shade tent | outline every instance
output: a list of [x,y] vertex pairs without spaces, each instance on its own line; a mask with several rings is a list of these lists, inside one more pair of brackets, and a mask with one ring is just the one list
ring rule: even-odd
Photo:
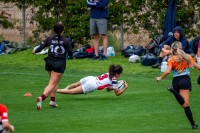
[[163,41],[164,41],[168,38],[168,34],[171,32],[173,32],[173,30],[176,26],[176,0],[170,0],[170,2],[167,9],[164,22],[163,37]]

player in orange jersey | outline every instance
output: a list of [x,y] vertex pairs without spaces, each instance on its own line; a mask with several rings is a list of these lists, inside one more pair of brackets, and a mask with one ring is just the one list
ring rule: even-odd
[[186,115],[191,124],[192,128],[192,129],[196,129],[198,126],[199,125],[195,123],[193,119],[192,112],[191,112],[189,100],[190,96],[190,92],[192,88],[191,81],[191,79],[189,75],[190,73],[190,67],[194,67],[198,69],[200,69],[200,67],[191,56],[185,53],[182,49],[182,44],[178,41],[177,41],[173,43],[171,49],[172,56],[168,61],[167,65],[167,69],[161,76],[157,77],[156,78],[157,81],[159,81],[163,79],[172,71],[173,75],[172,86],[168,88],[169,91],[173,93],[176,99],[183,108],[184,108],[185,112]]

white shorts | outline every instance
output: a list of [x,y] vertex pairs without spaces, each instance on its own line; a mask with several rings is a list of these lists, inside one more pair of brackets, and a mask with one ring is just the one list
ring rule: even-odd
[[98,86],[96,83],[96,77],[92,76],[88,76],[86,77],[81,79],[80,82],[82,84],[82,88],[85,95],[86,94],[94,91],[97,90]]

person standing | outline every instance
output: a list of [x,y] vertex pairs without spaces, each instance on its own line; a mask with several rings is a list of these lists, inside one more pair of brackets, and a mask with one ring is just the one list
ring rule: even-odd
[[[107,59],[106,54],[108,45],[107,30],[108,12],[108,0],[86,0],[88,8],[89,6],[90,8],[90,35],[91,35],[93,39],[93,43],[94,47],[95,55],[93,58],[94,59],[98,59],[105,60]],[[99,45],[100,37],[102,38],[103,46],[103,54],[100,58],[99,51]]]
[[188,119],[189,120],[192,127],[192,129],[196,129],[198,126],[193,119],[192,110],[191,112],[189,100],[190,96],[190,91],[192,90],[191,79],[189,75],[190,73],[190,67],[194,67],[200,70],[200,67],[195,61],[193,57],[185,53],[182,49],[182,45],[180,42],[176,41],[173,43],[172,44],[171,48],[172,50],[172,57],[168,59],[167,69],[161,76],[157,77],[156,78],[157,81],[159,81],[163,79],[172,71],[173,75],[172,86],[167,89],[175,96],[175,97],[178,102],[183,108]]
[[14,132],[14,126],[9,123],[8,115],[8,111],[6,106],[2,104],[0,104],[0,133],[6,133],[7,131]]
[[158,58],[156,63],[153,66],[152,64],[152,68],[160,68],[163,58],[171,54],[170,53],[171,48],[170,48],[172,43],[176,41],[180,41],[181,42],[183,51],[188,54],[194,55],[194,53],[190,45],[189,44],[188,40],[186,38],[184,33],[183,32],[182,28],[179,26],[178,26],[174,28],[173,32],[173,36],[170,36],[167,40],[160,44],[160,53],[159,58]]
[[37,110],[41,110],[42,106],[42,101],[44,101],[50,94],[50,101],[49,105],[52,107],[56,107],[57,105],[55,101],[56,93],[58,86],[58,84],[61,79],[64,72],[66,68],[66,56],[67,52],[71,60],[72,56],[72,47],[68,38],[66,38],[63,36],[64,26],[62,23],[58,23],[54,25],[54,29],[55,35],[47,37],[39,46],[38,48],[34,49],[33,49],[32,53],[34,54],[39,52],[46,47],[49,47],[48,54],[48,56],[44,59],[45,61],[45,68],[48,73],[50,77],[48,85],[47,85],[42,94],[42,95],[37,98]]

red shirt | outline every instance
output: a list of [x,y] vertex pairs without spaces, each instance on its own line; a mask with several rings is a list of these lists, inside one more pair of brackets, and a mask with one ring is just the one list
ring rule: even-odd
[[5,105],[1,104],[0,105],[0,121],[3,122],[8,121],[8,117],[7,108]]
[[200,48],[200,39],[198,42],[198,48]]

